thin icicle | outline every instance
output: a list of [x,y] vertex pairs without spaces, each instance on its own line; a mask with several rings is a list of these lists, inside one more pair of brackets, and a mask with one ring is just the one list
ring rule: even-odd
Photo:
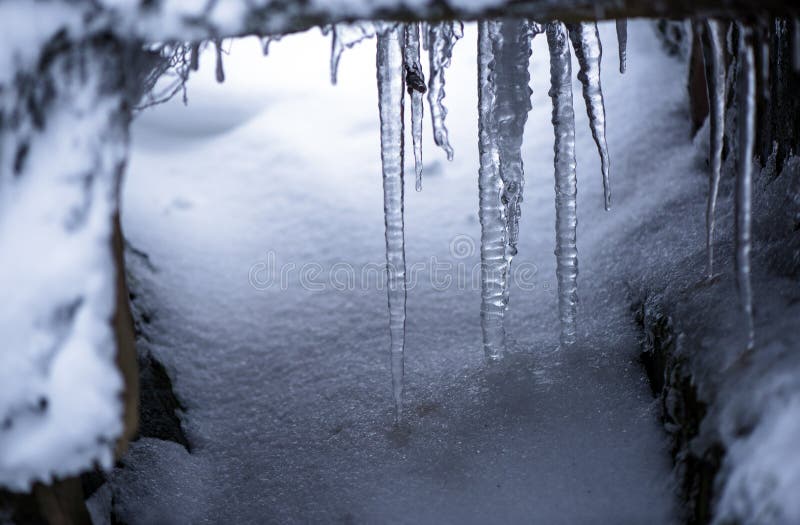
[[406,80],[406,84],[411,100],[412,141],[415,161],[416,191],[421,191],[422,187],[423,166],[422,155],[422,132],[424,107],[423,102],[423,94],[427,91],[420,61],[420,40],[418,23],[408,23],[405,27],[404,59]]
[[576,339],[578,257],[576,244],[577,236],[577,220],[576,199],[577,189],[575,147],[575,125],[571,79],[572,73],[567,29],[562,22],[553,22],[547,25],[547,35],[550,52],[551,89],[549,93],[553,103],[552,123],[554,127],[555,139],[556,251],[559,313],[561,325],[560,341],[562,346],[568,346],[574,343]]
[[618,41],[619,61],[619,70],[622,75],[626,72],[627,52],[627,19],[618,19],[616,22],[616,29]]
[[190,59],[190,70],[195,72],[199,70],[200,42],[195,42],[191,44]]
[[396,423],[400,420],[402,413],[406,300],[403,202],[404,195],[403,174],[404,134],[404,80],[403,69],[402,30],[399,25],[379,35],[377,47],[377,72],[381,134],[381,152],[385,216],[388,302],[390,321],[390,344],[392,379]]
[[448,111],[443,104],[445,93],[444,89],[445,83],[444,70],[450,65],[453,48],[457,40],[463,36],[463,24],[459,21],[445,21],[429,25],[428,42],[430,66],[428,99],[431,113],[435,143],[446,151],[448,160],[452,160],[454,153],[449,141],[445,120]]
[[755,139],[756,107],[756,77],[752,29],[741,26],[739,44],[739,79],[737,103],[738,107],[738,117],[737,121],[739,141],[738,149],[739,153],[736,181],[735,202],[736,273],[740,300],[746,317],[747,345],[748,351],[754,348],[754,328],[751,279],[750,275],[752,186],[752,167]]
[[331,42],[330,71],[331,84],[336,85],[338,76],[338,68],[341,56],[345,49],[351,48],[358,43],[375,35],[375,27],[373,23],[369,22],[359,22],[357,23],[341,23],[331,26],[327,26],[322,29],[324,35],[332,33]]
[[[524,184],[524,173],[521,149],[525,124],[531,107],[529,82],[530,76],[528,67],[531,55],[531,29],[528,21],[508,19],[496,22],[498,30],[492,43],[494,47],[496,94],[494,113],[497,130],[497,140],[499,151],[499,173],[504,185],[501,200],[505,207],[506,223],[506,265],[510,265],[512,258],[516,255]],[[508,279],[504,286],[504,304],[508,303]]]
[[710,158],[711,168],[706,213],[707,275],[709,279],[713,277],[715,216],[721,174],[723,142],[725,129],[726,72],[725,49],[725,29],[723,24],[717,20],[709,19],[703,23],[702,43],[709,103],[710,137]]
[[225,75],[223,66],[222,49],[222,40],[215,40],[216,58],[216,81],[219,83],[223,83],[225,80]]
[[596,22],[571,24],[568,28],[573,47],[581,70],[577,75],[582,84],[582,90],[588,114],[592,135],[596,144],[601,160],[601,167],[604,195],[604,209],[609,210],[611,205],[609,176],[610,168],[610,160],[606,138],[606,120],[601,81],[602,46]]
[[507,276],[507,263],[505,258],[506,238],[506,225],[505,208],[501,201],[503,185],[499,170],[499,150],[494,110],[496,106],[497,88],[495,80],[495,59],[492,42],[497,38],[497,21],[483,21],[478,22],[478,74],[479,150],[480,159],[479,178],[479,216],[481,227],[481,323],[485,356],[490,360],[497,360],[505,350],[505,333],[503,320],[505,311],[504,293]]
[[283,35],[268,35],[270,36],[265,36],[261,38],[261,43],[263,55],[266,56],[269,54],[270,45],[274,42],[280,41]]
[[767,103],[769,102],[770,96],[770,32],[768,19],[760,18],[758,22],[756,33],[756,39],[757,47],[756,51],[758,54],[756,61],[758,65],[758,74],[757,89],[760,99]]

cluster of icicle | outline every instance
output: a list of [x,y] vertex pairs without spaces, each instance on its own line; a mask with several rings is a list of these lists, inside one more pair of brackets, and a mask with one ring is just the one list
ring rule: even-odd
[[[504,317],[509,303],[509,269],[517,248],[524,180],[521,150],[524,128],[530,108],[529,68],[532,38],[545,32],[549,49],[554,151],[557,281],[561,347],[575,344],[578,297],[577,190],[571,47],[579,65],[579,78],[593,136],[600,156],[605,210],[610,209],[610,161],[606,140],[605,112],[600,77],[602,46],[595,22],[567,24],[558,21],[542,24],[524,19],[497,19],[478,22],[479,215],[481,227],[481,326],[486,359],[499,360],[505,349]],[[406,297],[404,231],[404,112],[406,91],[410,99],[416,190],[422,190],[422,151],[423,95],[427,92],[435,143],[443,149],[451,161],[454,154],[445,124],[445,70],[450,64],[454,45],[464,35],[461,21],[444,21],[436,23],[345,23],[322,27],[323,34],[331,34],[331,82],[335,84],[341,53],[364,39],[377,36],[377,76],[379,96],[381,153],[384,197],[391,361],[396,419],[402,415]],[[754,346],[753,300],[750,275],[752,172],[755,136],[756,82],[753,28],[737,24],[739,37],[737,66],[738,150],[735,198],[735,248],[736,280],[745,316],[749,350]],[[707,278],[714,277],[715,212],[721,175],[726,95],[729,83],[726,56],[727,23],[711,19],[696,22],[695,32],[701,37],[710,109],[710,171],[706,218]],[[627,21],[616,21],[620,74],[626,70]],[[224,81],[221,41],[215,41],[218,81]],[[428,84],[422,68],[420,48],[429,52]],[[767,73],[769,47],[761,46],[762,77]],[[197,70],[198,46],[191,47],[190,69]],[[263,37],[264,55],[268,52],[269,44],[280,36]],[[795,64],[800,69],[800,38],[795,50]]]
[[[739,34],[735,76],[738,82],[736,89],[738,151],[734,199],[735,259],[736,281],[742,308],[744,312],[747,337],[747,350],[753,350],[755,343],[755,334],[753,314],[753,295],[750,273],[753,171],[752,165],[755,145],[756,113],[756,69],[755,65],[754,32],[751,27],[737,24]],[[695,33],[700,36],[705,66],[709,104],[710,136],[710,172],[706,214],[706,240],[707,258],[706,277],[711,280],[714,276],[714,250],[715,214],[722,168],[725,121],[726,94],[728,87],[726,44],[729,26],[733,25],[717,20],[709,19],[695,23]],[[766,89],[769,59],[769,47],[763,43],[760,48],[762,88]]]
[[[479,21],[478,55],[479,125],[479,214],[481,226],[481,323],[486,359],[499,360],[505,348],[504,316],[509,300],[508,269],[517,250],[524,177],[521,149],[524,128],[530,108],[529,67],[532,37],[546,31],[550,52],[555,150],[556,248],[559,305],[562,346],[575,343],[577,307],[577,236],[575,139],[570,42],[580,65],[578,77],[582,84],[591,130],[600,155],[605,209],[610,207],[609,171],[610,164],[605,135],[605,112],[600,80],[601,44],[596,23],[564,24],[556,21],[545,25],[522,19]],[[383,177],[393,390],[397,420],[402,412],[406,291],[403,222],[403,185],[404,109],[406,90],[411,100],[411,117],[417,191],[422,185],[422,148],[423,95],[427,90],[435,143],[444,149],[450,160],[453,155],[444,121],[447,113],[444,103],[445,70],[449,65],[454,45],[463,34],[462,22],[446,21],[433,24],[339,24],[325,30],[332,33],[331,79],[335,82],[340,52],[374,32],[378,37],[377,61]],[[626,23],[617,24],[621,72],[625,67]],[[427,87],[421,65],[420,47],[429,52],[429,74]]]

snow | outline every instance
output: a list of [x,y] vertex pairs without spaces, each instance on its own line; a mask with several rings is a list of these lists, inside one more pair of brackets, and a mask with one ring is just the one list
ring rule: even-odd
[[[0,176],[0,288],[8,294],[0,306],[0,331],[3,335],[0,362],[0,486],[19,491],[29,490],[33,482],[77,474],[97,464],[110,469],[115,441],[122,431],[121,378],[115,363],[115,345],[111,322],[115,307],[115,275],[111,250],[112,219],[116,211],[114,195],[117,169],[125,157],[125,137],[119,126],[122,102],[119,96],[101,95],[102,61],[91,64],[79,75],[66,66],[75,56],[67,56],[52,64],[46,80],[57,84],[49,110],[40,130],[6,134],[3,146],[12,151],[21,146],[14,140],[30,140],[28,153],[15,174],[11,161],[3,164]],[[16,102],[11,92],[3,100],[9,105]],[[18,125],[22,130],[33,127],[25,120]]]
[[[239,91],[226,95],[205,62],[189,87],[190,105],[157,107],[134,125],[134,147],[125,188],[123,226],[130,244],[148,254],[154,269],[128,254],[136,311],[149,314],[139,346],[164,362],[186,411],[182,416],[193,453],[178,453],[174,444],[147,439],[136,443],[111,478],[117,515],[128,523],[163,521],[176,514],[191,522],[301,522],[342,520],[360,522],[526,522],[569,523],[593,521],[671,523],[674,519],[674,498],[664,437],[636,355],[637,345],[624,288],[609,278],[623,263],[606,249],[609,236],[660,203],[665,192],[652,194],[654,182],[690,177],[680,159],[693,146],[684,139],[682,64],[665,59],[647,23],[630,26],[632,68],[623,80],[609,67],[603,79],[618,205],[612,214],[603,212],[601,184],[582,184],[578,242],[582,251],[581,304],[575,348],[557,353],[558,322],[553,245],[553,157],[546,41],[535,39],[531,72],[533,95],[523,154],[528,177],[506,327],[508,354],[492,366],[485,365],[481,342],[479,289],[456,278],[478,265],[475,26],[470,24],[447,73],[450,140],[459,155],[449,164],[425,128],[426,190],[406,194],[405,217],[408,288],[404,424],[394,427],[386,291],[372,284],[340,290],[326,279],[333,267],[384,267],[384,252],[374,40],[367,41],[344,55],[336,89],[328,86],[328,43],[315,32],[283,38],[262,61],[258,40],[235,41],[232,56],[253,56],[239,67],[226,60],[227,79],[257,78],[258,107],[245,98],[241,105],[259,113],[236,124],[230,109]],[[576,114],[578,178],[600,171],[596,150],[583,112]],[[252,283],[248,277],[272,258],[286,278]],[[601,36],[613,43],[615,26],[602,24]],[[191,119],[191,130],[177,131],[181,117]],[[629,101],[646,99],[649,113]]]

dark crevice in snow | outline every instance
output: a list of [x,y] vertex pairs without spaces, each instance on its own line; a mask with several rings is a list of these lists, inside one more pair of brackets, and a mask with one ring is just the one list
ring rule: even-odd
[[138,437],[150,437],[177,443],[183,446],[188,452],[192,452],[192,447],[183,430],[180,415],[186,409],[174,392],[172,382],[166,368],[149,352],[140,350],[138,360],[140,373],[139,377],[141,393],[140,400],[140,420]]
[[714,482],[721,465],[725,450],[719,443],[714,442],[706,449],[699,452],[692,446],[692,442],[699,434],[701,425],[708,412],[708,402],[700,398],[686,358],[676,355],[679,335],[675,330],[673,319],[665,310],[658,295],[647,295],[634,302],[633,310],[636,323],[640,330],[641,361],[646,371],[653,395],[660,400],[662,422],[671,438],[671,454],[680,486],[682,497],[686,504],[684,511],[686,522],[695,525],[705,524],[711,522]]
[[[192,447],[182,427],[181,416],[187,409],[175,393],[169,373],[162,362],[150,351],[148,330],[156,315],[144,297],[137,294],[142,285],[135,277],[136,272],[128,271],[129,295],[136,339],[140,391],[139,408],[140,412],[139,429],[136,438],[149,437],[178,443],[191,453]],[[134,247],[130,242],[125,241],[126,263],[129,268],[135,267],[149,274],[156,273],[157,269],[151,261],[149,254]]]

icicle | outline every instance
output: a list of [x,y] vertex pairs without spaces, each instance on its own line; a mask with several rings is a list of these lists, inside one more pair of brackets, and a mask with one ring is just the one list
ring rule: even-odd
[[225,80],[225,75],[223,66],[222,51],[222,40],[217,40],[214,42],[216,51],[216,81],[219,83],[223,83]]
[[351,48],[358,43],[375,35],[375,26],[370,22],[362,22],[358,23],[342,23],[324,27],[322,31],[324,35],[332,32],[330,66],[331,84],[336,85],[338,74],[338,67],[341,56],[345,49]]
[[618,41],[619,59],[619,70],[622,75],[626,72],[627,52],[627,19],[618,19],[616,22],[616,29]]
[[770,75],[770,33],[768,20],[761,18],[758,23],[756,35],[757,49],[758,56],[756,61],[758,65],[758,72],[759,76],[757,84],[757,89],[759,93],[759,97],[767,104],[770,98],[770,83],[769,79]]
[[330,80],[332,85],[337,85],[338,66],[341,56],[344,50],[344,46],[342,45],[341,40],[337,33],[335,25],[334,26],[331,39],[330,73]]
[[190,65],[190,69],[195,72],[199,70],[200,42],[196,42],[191,44]]
[[[528,68],[531,54],[531,29],[527,21],[507,19],[496,23],[498,39],[493,39],[495,64],[496,100],[494,111],[494,117],[496,121],[500,176],[503,182],[502,202],[505,206],[507,243],[506,244],[506,261],[509,266],[512,258],[516,255],[524,184],[524,174],[521,150],[525,124],[531,107],[529,82],[530,76]],[[508,279],[504,287],[504,303],[508,303]]]
[[571,24],[568,29],[573,46],[580,68],[578,78],[582,84],[584,98],[590,123],[591,131],[601,159],[601,167],[604,195],[604,205],[606,210],[610,210],[610,186],[609,182],[610,162],[606,138],[606,121],[604,103],[601,82],[601,71],[602,47],[596,22],[589,23]]
[[578,256],[576,247],[577,227],[576,196],[577,192],[575,149],[575,128],[571,76],[571,61],[566,27],[560,22],[553,22],[547,25],[547,35],[550,52],[551,88],[549,93],[553,102],[552,122],[554,127],[555,137],[556,250],[559,312],[561,324],[560,345],[565,346],[573,344],[576,338]]
[[449,160],[453,159],[453,150],[449,142],[447,130],[445,126],[445,119],[447,111],[443,104],[445,93],[444,88],[445,84],[444,71],[450,64],[453,48],[457,40],[463,36],[463,24],[458,21],[446,21],[433,24],[429,27],[428,41],[430,63],[428,99],[431,112],[435,143],[444,149]]
[[722,162],[722,153],[724,134],[726,86],[725,31],[723,24],[717,20],[709,19],[704,22],[702,34],[702,40],[709,104],[710,136],[710,151],[711,171],[709,179],[709,187],[706,212],[707,275],[710,280],[713,276],[714,251],[713,247],[715,224],[716,203],[718,195]]
[[408,23],[405,27],[404,60],[407,90],[411,98],[411,115],[413,148],[415,161],[416,191],[421,191],[422,187],[423,164],[422,157],[423,96],[426,91],[425,82],[420,61],[420,46],[419,23]]
[[741,26],[739,41],[739,79],[737,103],[738,107],[739,156],[736,180],[735,203],[736,270],[739,295],[746,318],[747,336],[747,347],[750,351],[754,346],[754,328],[752,298],[752,290],[750,274],[751,232],[752,166],[755,139],[756,105],[755,95],[756,87],[756,80],[754,52],[752,41],[752,29]]
[[396,422],[400,420],[402,412],[406,302],[403,202],[404,193],[403,180],[404,128],[403,112],[404,108],[403,51],[400,25],[378,36],[377,53],[377,72],[381,134],[381,154],[385,213],[388,303],[390,320],[390,343],[392,379]]
[[481,226],[481,321],[484,349],[487,359],[497,360],[505,350],[505,333],[503,321],[505,310],[504,294],[507,276],[507,263],[505,258],[506,236],[506,225],[505,208],[501,201],[503,185],[499,170],[499,150],[494,109],[496,105],[497,88],[495,80],[495,59],[492,42],[497,38],[497,22],[484,20],[478,23],[478,80],[479,144],[480,165],[479,172],[479,215]]
[[282,35],[268,35],[270,36],[265,36],[261,38],[262,51],[264,56],[266,56],[269,54],[269,50],[271,43],[281,40]]

